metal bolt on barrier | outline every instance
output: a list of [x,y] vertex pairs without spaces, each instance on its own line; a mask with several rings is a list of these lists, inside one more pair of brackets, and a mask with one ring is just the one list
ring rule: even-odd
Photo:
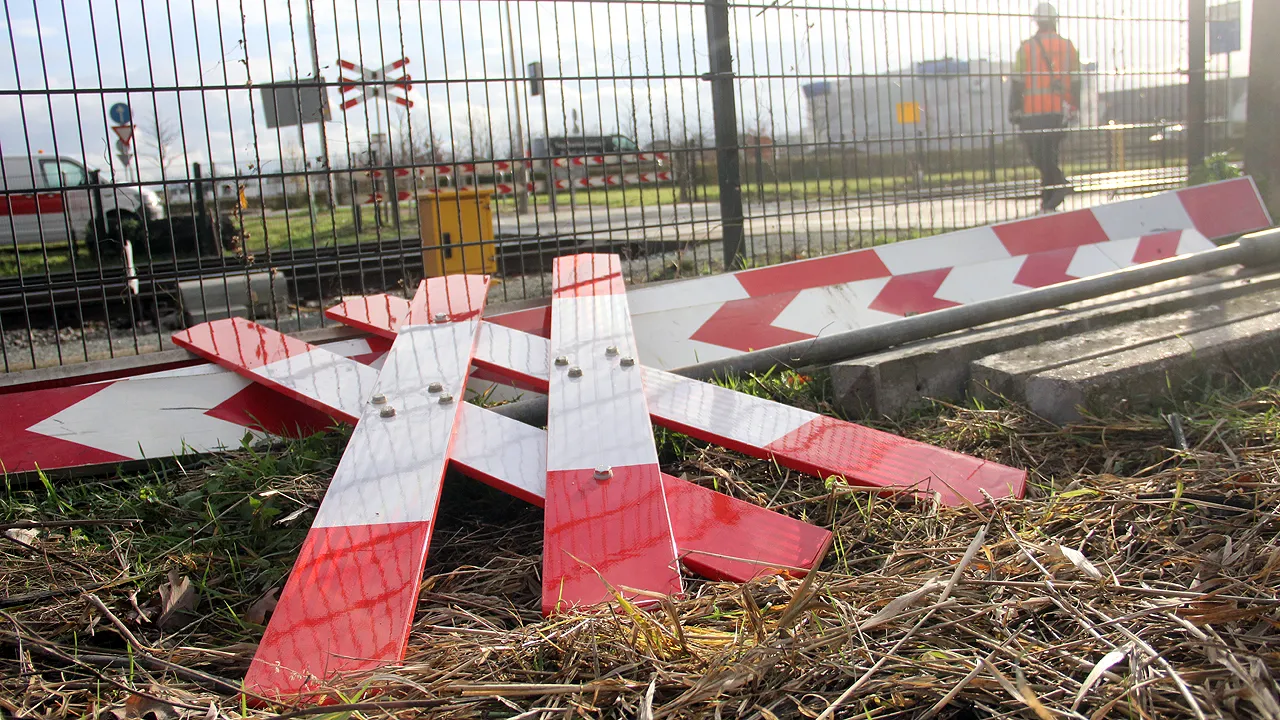
[[605,355],[609,357],[615,356],[619,354],[619,349],[615,346],[608,346],[605,351]]
[[396,416],[396,411],[394,407],[390,406],[384,406],[380,411],[380,416],[383,418],[390,418]]
[[386,403],[387,399],[385,395],[381,393],[377,393],[371,396],[371,403],[377,405],[382,405]]
[[582,369],[578,366],[574,366],[569,368],[568,373],[569,378],[577,378],[582,377],[583,373]]
[[434,381],[429,384],[427,389],[429,393],[433,394],[441,392],[443,389],[442,382]]
[[454,399],[452,395],[448,393],[445,393],[439,396],[438,402],[442,405],[446,405],[452,403]]
[[568,365],[569,361],[567,356],[560,355],[555,358],[554,363],[557,366],[564,366]]
[[449,315],[446,313],[435,313],[434,316],[434,322],[445,322],[449,319]]
[[620,365],[623,367],[633,367],[636,363],[635,358],[630,356],[625,356],[620,359]]
[[613,471],[611,467],[607,465],[601,465],[596,467],[594,474],[594,479],[598,481],[610,480],[613,476]]

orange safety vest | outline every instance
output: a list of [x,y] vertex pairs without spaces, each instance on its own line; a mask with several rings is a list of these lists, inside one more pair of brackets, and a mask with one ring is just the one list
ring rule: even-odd
[[1055,32],[1043,32],[1024,42],[1020,50],[1020,63],[1023,70],[1024,93],[1022,110],[1025,115],[1061,113],[1072,96],[1072,73],[1074,48],[1070,42]]

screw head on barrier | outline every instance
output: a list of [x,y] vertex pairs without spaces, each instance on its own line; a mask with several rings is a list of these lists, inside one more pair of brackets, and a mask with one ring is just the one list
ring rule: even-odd
[[593,478],[598,481],[603,481],[611,479],[613,476],[613,471],[611,467],[607,465],[600,465],[595,468]]
[[438,323],[445,322],[449,319],[449,315],[446,313],[435,313],[433,317],[434,321]]
[[583,373],[582,369],[578,366],[573,366],[568,369],[568,376],[571,378],[578,378],[582,377]]
[[615,356],[619,354],[619,350],[617,346],[608,346],[605,351],[605,355],[609,357]]
[[554,363],[557,366],[567,366],[569,362],[567,356],[562,355],[555,358]]
[[454,397],[449,393],[444,393],[439,396],[438,402],[442,405],[447,405],[453,403]]
[[371,396],[370,402],[375,405],[382,405],[386,404],[387,400],[386,396],[381,393],[376,393]]
[[635,358],[630,356],[625,356],[620,359],[620,365],[623,367],[631,367],[635,365]]
[[434,381],[429,384],[427,389],[429,393],[433,394],[441,392],[443,389],[442,383],[438,381]]
[[396,415],[396,411],[394,407],[387,405],[380,410],[380,416],[383,418],[391,418]]

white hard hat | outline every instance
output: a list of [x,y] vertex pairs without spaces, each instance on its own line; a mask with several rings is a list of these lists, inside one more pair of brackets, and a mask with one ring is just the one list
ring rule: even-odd
[[1036,8],[1034,12],[1034,17],[1035,21],[1040,23],[1047,22],[1052,22],[1058,20],[1058,13],[1054,5],[1048,2],[1042,2]]

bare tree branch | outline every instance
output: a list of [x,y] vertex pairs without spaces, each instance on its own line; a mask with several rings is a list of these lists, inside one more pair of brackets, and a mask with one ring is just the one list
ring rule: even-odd
[[168,178],[172,177],[171,169],[174,162],[181,154],[181,130],[172,120],[155,115],[150,121],[143,121],[139,123],[142,134],[142,144],[150,151],[147,155],[147,161],[160,169],[163,177]]

